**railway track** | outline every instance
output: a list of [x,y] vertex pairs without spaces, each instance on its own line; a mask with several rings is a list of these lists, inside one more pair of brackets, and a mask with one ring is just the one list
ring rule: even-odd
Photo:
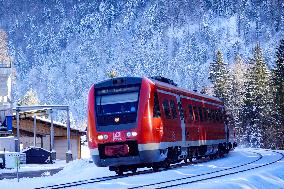
[[[261,160],[263,157],[260,153],[254,152],[253,153],[259,154],[259,158],[251,162],[236,166],[216,171],[204,173],[192,176],[184,177],[178,179],[174,179],[160,182],[132,187],[131,187],[127,189],[147,188],[147,187],[152,188],[160,188],[158,189],[170,188],[185,185],[199,182],[227,176],[245,172],[252,170],[270,165],[278,162],[284,159],[284,154],[276,151],[271,151],[280,155],[280,157],[273,161],[266,163],[247,168],[245,168],[248,165],[253,164]],[[238,168],[243,168],[244,166],[245,169],[238,170]],[[202,177],[204,178],[199,178]]]
[[52,185],[42,187],[34,188],[37,189],[58,189],[74,187],[83,185],[95,183],[107,181],[123,178],[129,177],[130,176],[146,174],[154,172],[151,170],[145,170],[143,171],[139,171],[135,173],[129,173],[119,176],[118,175],[112,176],[101,177],[90,179],[77,181],[60,184]]
[[[120,176],[116,175],[117,176],[111,176],[101,177],[90,179],[77,181],[60,184],[55,185],[51,185],[42,187],[34,188],[37,189],[56,189],[73,187],[82,185],[95,183],[117,179],[123,178],[136,175],[139,175],[153,173],[154,171],[150,169],[149,170],[139,171],[135,173],[128,173]],[[191,163],[182,163],[171,166],[169,169],[178,168],[186,165],[188,166],[192,164],[196,164],[202,162],[206,162],[203,160],[200,161],[196,161]],[[166,169],[162,170],[160,171],[166,171]]]
[[[112,176],[101,177],[90,179],[83,180],[71,182],[61,184],[51,185],[42,187],[34,188],[37,189],[56,189],[74,187],[89,184],[107,181],[123,178],[129,177],[131,176],[147,174],[156,172],[151,169],[148,170],[140,171],[139,171],[135,173],[129,173],[119,176],[118,175]],[[181,163],[173,165],[168,169],[163,169],[158,172],[166,171],[170,169],[178,168],[181,167],[185,166],[189,166],[193,164],[197,164],[202,162],[211,161],[208,159],[200,159],[202,160],[197,160],[190,163]]]
[[[150,169],[149,170],[139,171],[135,173],[128,173],[121,176],[109,176],[90,179],[71,182],[60,184],[52,185],[36,188],[37,189],[55,189],[66,188],[75,187],[102,182],[109,181],[117,179],[124,178],[137,175],[141,175],[145,174],[154,173],[154,171]],[[147,187],[155,188],[155,186],[163,184],[169,184],[173,182],[181,181],[185,181],[186,179],[195,178],[202,176],[208,175],[234,169],[255,163],[264,157],[260,153],[256,152],[251,152],[258,156],[258,158],[250,162],[245,163],[240,165],[228,168],[223,169],[216,171],[208,172],[192,176],[179,178],[180,179],[169,180],[157,183],[135,186],[130,189]],[[172,166],[168,169],[161,170],[160,172],[182,167],[186,166],[190,166],[190,165],[208,161],[208,159],[203,159],[205,160],[198,160],[191,163],[183,163],[177,164]],[[183,183],[179,183],[177,186],[182,184]],[[167,187],[171,187],[169,186],[171,185],[167,186]],[[174,185],[171,186],[172,188]],[[186,183],[189,184],[191,183]]]

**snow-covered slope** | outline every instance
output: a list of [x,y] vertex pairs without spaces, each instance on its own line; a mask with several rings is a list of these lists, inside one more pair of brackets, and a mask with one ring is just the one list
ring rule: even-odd
[[275,46],[283,36],[283,1],[258,1],[236,0],[218,1],[213,0],[201,1],[159,0],[155,1],[147,0],[93,1],[89,0],[79,1],[22,1],[6,0],[0,2],[0,27],[6,30],[8,34],[9,51],[13,58],[13,62],[17,72],[17,84],[14,89],[15,103],[31,88],[36,92],[42,104],[65,104],[70,105],[72,114],[76,121],[85,120],[85,110],[87,93],[89,88],[92,84],[107,78],[107,73],[114,68],[120,76],[150,76],[161,75],[172,79],[181,86],[190,89],[200,89],[208,84],[208,67],[213,58],[216,51],[221,50],[227,63],[231,64],[237,52],[245,59],[252,58],[252,49],[259,40],[264,51],[267,63],[273,64],[275,55]]

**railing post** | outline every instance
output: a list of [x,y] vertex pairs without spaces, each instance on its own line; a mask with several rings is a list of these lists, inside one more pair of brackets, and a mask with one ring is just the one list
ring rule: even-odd
[[36,147],[36,131],[37,133],[36,129],[37,131],[36,126],[36,115],[34,115],[34,129],[33,127],[34,131],[33,129],[34,135],[34,147]]
[[51,164],[53,160],[56,160],[56,152],[54,148],[54,133],[53,118],[53,111],[51,108],[49,111],[51,122],[50,133],[51,133],[50,137],[51,135],[51,150],[50,148],[51,154]]
[[17,152],[20,152],[20,132],[19,128],[20,124],[19,123],[20,119],[19,118],[19,113],[20,111],[17,107],[16,112],[16,119],[17,133],[16,149]]
[[66,110],[67,116],[67,145],[66,160],[67,164],[68,162],[73,160],[71,148],[70,137],[70,119],[69,112],[69,108],[68,106]]

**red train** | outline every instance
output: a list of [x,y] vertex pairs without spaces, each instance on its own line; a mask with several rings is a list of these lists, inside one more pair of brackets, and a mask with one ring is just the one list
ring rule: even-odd
[[94,163],[98,166],[109,166],[110,171],[116,171],[117,174],[122,174],[126,171],[131,171],[135,172],[139,167],[152,167],[155,171],[162,167],[168,167],[170,164],[206,156],[212,158],[217,155],[228,153],[232,146],[231,142],[229,142],[229,132],[225,122],[225,114],[223,102],[216,98],[194,92],[191,92],[178,87],[170,80],[162,77],[147,78],[131,77],[121,77],[107,80],[94,85],[90,88],[88,99],[88,143]]

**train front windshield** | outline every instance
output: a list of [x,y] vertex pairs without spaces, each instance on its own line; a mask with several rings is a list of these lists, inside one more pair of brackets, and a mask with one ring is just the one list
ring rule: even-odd
[[115,125],[132,123],[136,121],[138,104],[139,98],[139,87],[125,87],[123,88],[116,88],[100,90],[96,93],[96,105],[97,125],[100,126]]
[[116,114],[131,113],[136,112],[137,106],[138,96],[138,92],[134,92],[132,93],[116,94],[112,95],[98,96],[96,98],[97,108],[98,106],[97,111],[98,115],[107,115]]

